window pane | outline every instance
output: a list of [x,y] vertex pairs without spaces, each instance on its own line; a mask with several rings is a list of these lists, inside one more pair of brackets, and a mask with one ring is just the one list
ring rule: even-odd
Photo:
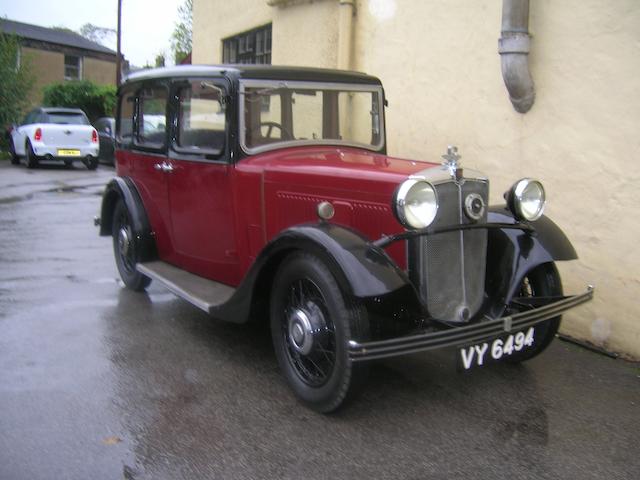
[[142,89],[140,96],[140,115],[138,131],[138,138],[141,143],[148,143],[156,145],[161,145],[165,142],[167,92],[165,88],[161,87]]
[[322,92],[312,90],[302,91],[297,91],[292,93],[293,130],[294,138],[302,140],[322,138],[322,125],[323,103]]
[[181,90],[179,96],[180,102],[179,113],[178,146],[185,148],[212,150],[219,153],[223,150],[225,141],[225,110],[221,100],[221,92],[212,83],[205,81],[195,81],[188,87]]
[[48,123],[59,124],[73,124],[88,125],[89,123],[87,119],[84,115],[77,113],[51,112],[49,112],[47,116],[48,116]]
[[121,97],[120,110],[118,139],[125,143],[130,143],[132,138],[133,126],[133,116],[135,105],[135,96],[133,92],[128,92]]
[[232,37],[223,40],[223,63],[254,64],[271,64],[271,24],[263,27]]
[[287,87],[265,85],[246,88],[244,97],[245,127],[245,146],[251,148],[277,143],[294,142],[358,145],[378,150],[384,141],[382,129],[382,97],[380,91],[363,91],[356,85],[345,85],[343,89],[330,88],[324,90],[312,87],[305,87],[300,81],[299,85]]
[[64,61],[65,65],[65,80],[79,80],[81,76],[81,58],[77,56],[65,55]]
[[282,106],[281,97],[278,91],[266,92],[262,89],[250,89],[246,90],[245,101],[245,129],[246,145],[250,148],[280,141],[283,137],[282,118]]

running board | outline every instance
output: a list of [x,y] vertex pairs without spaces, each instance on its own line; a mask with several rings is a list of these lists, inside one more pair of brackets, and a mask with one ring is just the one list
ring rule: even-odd
[[161,283],[172,292],[182,298],[204,311],[210,314],[217,308],[228,301],[237,290],[224,284],[210,280],[204,278],[193,274],[162,261],[153,261],[145,263],[138,263],[136,266],[137,271],[148,277]]

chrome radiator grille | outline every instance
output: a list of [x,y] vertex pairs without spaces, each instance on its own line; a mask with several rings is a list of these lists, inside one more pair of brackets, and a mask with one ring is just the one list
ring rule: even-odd
[[[482,304],[484,291],[487,239],[487,231],[483,229],[460,231],[418,237],[409,241],[408,257],[409,273],[432,317],[449,322],[462,322],[467,320],[479,310]],[[488,183],[484,181],[467,180],[461,184],[451,181],[435,185],[439,200],[439,210],[432,228],[474,223],[464,214],[464,200],[471,193],[480,194],[486,206],[488,202]],[[477,223],[485,223],[487,214],[485,209],[484,216]]]

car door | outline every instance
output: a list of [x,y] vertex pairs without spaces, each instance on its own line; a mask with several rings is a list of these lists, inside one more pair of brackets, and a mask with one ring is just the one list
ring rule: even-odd
[[175,104],[172,109],[175,113],[169,153],[171,170],[167,172],[173,243],[179,264],[182,268],[202,276],[231,285],[239,283],[239,264],[236,246],[231,180],[232,166],[229,160],[227,128],[228,123],[224,91],[226,80],[209,80],[196,79],[174,83],[171,96]]
[[118,175],[132,178],[140,195],[150,222],[155,234],[156,245],[160,258],[170,262],[174,260],[174,253],[170,233],[171,225],[167,184],[167,178],[164,171],[167,165],[167,127],[168,85],[162,81],[141,84],[134,84],[120,93],[117,170]]

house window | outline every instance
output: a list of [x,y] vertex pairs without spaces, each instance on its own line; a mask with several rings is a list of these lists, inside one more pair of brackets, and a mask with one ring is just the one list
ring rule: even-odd
[[65,72],[64,76],[65,80],[80,80],[82,77],[82,67],[81,57],[77,56],[69,55],[65,55]]
[[270,23],[269,25],[252,30],[223,40],[223,63],[232,64],[271,64],[272,32],[272,27]]

